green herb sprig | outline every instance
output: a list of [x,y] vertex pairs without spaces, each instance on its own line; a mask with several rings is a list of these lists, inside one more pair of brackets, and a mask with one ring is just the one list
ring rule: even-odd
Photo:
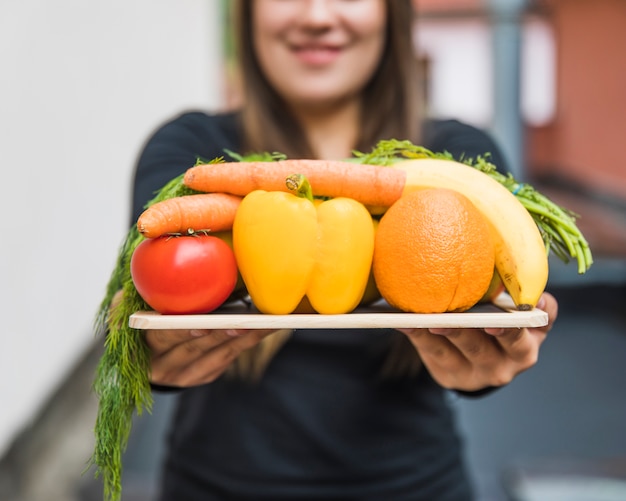
[[[572,259],[577,260],[577,270],[579,274],[584,274],[594,262],[588,242],[576,224],[578,215],[571,211],[558,205],[529,184],[518,182],[512,175],[499,172],[496,166],[488,160],[490,153],[474,158],[462,158],[457,160],[483,172],[507,188],[529,212],[539,228],[547,250],[552,252],[566,264]],[[364,164],[391,165],[397,162],[409,159],[429,158],[449,160],[456,160],[449,152],[433,152],[423,146],[415,145],[407,140],[381,140],[369,153],[355,151],[353,160]]]
[[[150,384],[150,353],[144,341],[142,331],[129,327],[129,316],[138,311],[150,309],[135,289],[130,272],[130,261],[134,250],[144,238],[134,225],[128,232],[118,252],[114,269],[107,284],[105,296],[100,305],[95,320],[95,334],[106,336],[104,340],[104,351],[97,366],[93,389],[99,401],[95,427],[95,447],[87,468],[96,467],[95,475],[103,480],[105,501],[115,501],[121,499],[122,456],[128,443],[134,412],[140,415],[145,411],[151,411],[153,401]],[[145,207],[165,199],[198,193],[183,184],[183,174],[166,184]],[[223,161],[217,158],[214,162]]]

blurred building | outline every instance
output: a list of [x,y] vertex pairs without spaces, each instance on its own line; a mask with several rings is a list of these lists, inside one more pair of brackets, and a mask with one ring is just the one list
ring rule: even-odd
[[[530,0],[521,20],[523,24],[522,101],[527,136],[528,170],[538,174],[554,173],[576,183],[626,199],[626,170],[623,166],[624,154],[619,146],[626,126],[626,60],[620,48],[626,46],[626,3],[619,0]],[[487,0],[414,0],[421,18],[417,32],[419,48],[430,72],[427,78],[431,90],[442,88],[448,103],[442,103],[438,94],[428,96],[435,114],[454,113],[481,125],[489,125],[493,110],[489,101],[492,88],[490,32],[492,16]],[[455,85],[464,88],[465,92],[456,93],[459,99],[466,100],[468,85],[475,94],[473,103],[454,103],[454,94],[445,90]],[[442,79],[451,75],[446,68],[453,63],[458,78]],[[447,40],[455,43],[449,51],[446,45]]]
[[[453,116],[490,129],[506,148],[508,141],[520,141],[521,151],[509,150],[512,164],[520,159],[523,177],[540,184],[542,189],[564,205],[581,215],[580,226],[588,237],[596,256],[626,258],[626,171],[621,143],[626,127],[626,61],[621,48],[626,46],[626,3],[621,0],[456,0],[414,0],[419,13],[415,39],[424,65],[428,106],[434,116]],[[503,42],[494,37],[506,6],[511,21],[520,23],[519,68],[514,68],[515,60],[505,72],[519,71],[519,94],[510,93],[511,99],[519,99],[519,116],[521,124],[517,137],[499,137],[497,87],[503,68],[494,66],[494,53]]]
[[554,118],[542,127],[529,127],[530,168],[538,174],[551,174],[562,177],[579,185],[626,200],[626,155],[621,146],[626,128],[626,59],[622,51],[626,44],[626,3],[619,0],[540,0],[537,11],[550,23],[556,45],[556,105]]

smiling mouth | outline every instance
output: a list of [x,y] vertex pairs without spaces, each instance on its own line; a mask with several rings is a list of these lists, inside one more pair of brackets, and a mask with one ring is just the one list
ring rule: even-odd
[[293,51],[298,58],[306,64],[315,65],[320,65],[327,64],[335,60],[341,52],[340,47],[326,46],[301,46],[293,48]]

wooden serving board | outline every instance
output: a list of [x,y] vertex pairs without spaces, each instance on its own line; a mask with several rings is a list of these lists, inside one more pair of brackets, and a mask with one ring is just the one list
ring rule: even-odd
[[536,308],[529,311],[517,311],[510,297],[506,294],[502,294],[492,303],[478,305],[464,313],[423,314],[405,313],[394,309],[384,302],[377,303],[370,307],[357,309],[353,313],[337,315],[305,314],[273,315],[263,314],[243,304],[224,307],[217,312],[199,315],[163,315],[153,311],[138,311],[129,317],[129,326],[138,329],[268,329],[295,328],[303,329],[382,328],[424,328],[437,327],[441,328],[538,327],[548,324],[548,314]]

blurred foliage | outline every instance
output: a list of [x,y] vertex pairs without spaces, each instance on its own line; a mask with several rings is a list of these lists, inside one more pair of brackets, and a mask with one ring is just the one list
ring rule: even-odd
[[221,0],[220,5],[220,16],[222,20],[223,32],[222,30],[223,53],[227,62],[232,62],[235,56],[235,47],[233,31],[232,13],[233,9],[232,0]]

